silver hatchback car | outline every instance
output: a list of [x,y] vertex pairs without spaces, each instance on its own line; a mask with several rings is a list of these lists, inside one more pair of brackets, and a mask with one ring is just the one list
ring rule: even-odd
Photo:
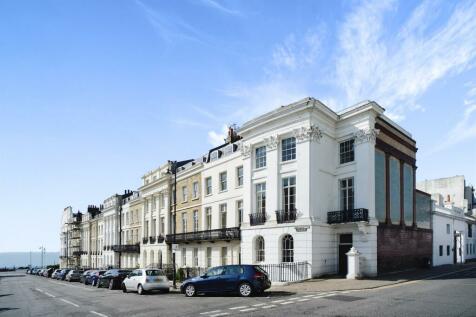
[[168,293],[170,288],[169,281],[164,272],[160,269],[154,269],[148,268],[146,269],[137,269],[133,271],[124,279],[121,287],[123,292],[127,293],[129,291],[137,291],[139,295],[141,295],[148,291],[157,290]]

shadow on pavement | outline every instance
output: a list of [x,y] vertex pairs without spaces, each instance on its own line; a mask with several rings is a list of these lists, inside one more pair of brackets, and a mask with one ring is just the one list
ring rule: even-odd
[[0,307],[0,312],[3,312],[12,310],[16,310],[19,308],[4,308]]

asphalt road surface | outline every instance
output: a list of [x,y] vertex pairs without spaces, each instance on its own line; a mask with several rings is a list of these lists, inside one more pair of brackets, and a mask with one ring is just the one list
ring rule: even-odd
[[476,316],[476,267],[455,267],[453,272],[423,280],[413,281],[372,290],[329,292],[266,292],[264,296],[249,298],[241,298],[233,295],[203,296],[188,298],[176,293],[164,294],[157,293],[140,296],[135,293],[124,294],[119,290],[99,289],[77,283],[62,282],[41,277],[26,275],[21,272],[0,273],[0,317],[15,316],[189,316],[209,317],[230,316],[397,316]]

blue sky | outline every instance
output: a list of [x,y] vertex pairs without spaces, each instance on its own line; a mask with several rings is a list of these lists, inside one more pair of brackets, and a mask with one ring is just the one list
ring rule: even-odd
[[418,145],[418,180],[463,174],[476,184],[476,1],[229,1],[209,0],[155,1],[151,0],[53,1],[0,0],[0,190],[2,194],[0,230],[0,252],[36,250],[41,243],[51,252],[59,249],[59,227],[62,209],[68,205],[83,211],[88,204],[98,204],[109,195],[140,186],[140,176],[168,159],[195,158],[221,140],[224,126],[231,123],[240,124],[253,116],[307,96],[314,96],[336,110],[367,99],[374,100],[387,109],[388,114],[414,135]]

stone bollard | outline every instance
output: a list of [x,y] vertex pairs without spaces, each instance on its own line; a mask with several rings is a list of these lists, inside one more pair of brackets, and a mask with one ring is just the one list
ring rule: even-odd
[[350,252],[346,253],[348,261],[348,273],[346,276],[347,279],[357,279],[361,277],[360,272],[359,263],[359,259],[360,253],[353,247],[348,251]]

